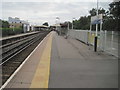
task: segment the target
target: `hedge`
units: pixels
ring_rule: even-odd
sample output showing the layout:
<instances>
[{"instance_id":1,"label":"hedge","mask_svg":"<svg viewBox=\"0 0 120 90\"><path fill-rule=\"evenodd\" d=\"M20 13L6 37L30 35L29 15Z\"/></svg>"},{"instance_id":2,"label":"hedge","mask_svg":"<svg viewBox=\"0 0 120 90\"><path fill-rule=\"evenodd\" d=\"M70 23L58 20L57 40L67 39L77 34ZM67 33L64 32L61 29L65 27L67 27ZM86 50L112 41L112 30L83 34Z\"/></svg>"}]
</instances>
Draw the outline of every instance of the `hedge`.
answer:
<instances>
[{"instance_id":1,"label":"hedge","mask_svg":"<svg viewBox=\"0 0 120 90\"><path fill-rule=\"evenodd\" d=\"M14 31L13 28L1 28L0 30L2 30L2 36L4 37L4 36L10 36L10 35L20 34L20 33L23 33L23 29L22 28L14 28ZM0 32L1 32L1 31Z\"/></svg>"}]
</instances>

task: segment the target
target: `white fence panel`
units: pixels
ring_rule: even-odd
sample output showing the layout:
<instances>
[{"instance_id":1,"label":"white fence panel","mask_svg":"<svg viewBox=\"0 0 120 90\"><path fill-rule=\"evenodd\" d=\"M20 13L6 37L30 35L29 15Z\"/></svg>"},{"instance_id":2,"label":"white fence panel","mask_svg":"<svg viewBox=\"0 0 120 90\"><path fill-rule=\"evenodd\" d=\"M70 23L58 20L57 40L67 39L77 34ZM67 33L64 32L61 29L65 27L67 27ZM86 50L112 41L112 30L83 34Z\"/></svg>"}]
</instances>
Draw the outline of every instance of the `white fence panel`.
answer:
<instances>
[{"instance_id":1,"label":"white fence panel","mask_svg":"<svg viewBox=\"0 0 120 90\"><path fill-rule=\"evenodd\" d=\"M118 46L120 43L120 42L118 42L119 35L118 32L112 31L100 31L102 32L98 32L98 49L99 47L101 51L102 50L113 55L118 57ZM91 33L87 30L69 30L68 34L73 38L77 39L87 44L88 44L88 43L93 45L94 47L94 39L95 33L93 30Z\"/></svg>"},{"instance_id":2,"label":"white fence panel","mask_svg":"<svg viewBox=\"0 0 120 90\"><path fill-rule=\"evenodd\" d=\"M71 30L70 29L69 34L71 37L79 40L86 43L87 45L88 41L88 30Z\"/></svg>"}]
</instances>

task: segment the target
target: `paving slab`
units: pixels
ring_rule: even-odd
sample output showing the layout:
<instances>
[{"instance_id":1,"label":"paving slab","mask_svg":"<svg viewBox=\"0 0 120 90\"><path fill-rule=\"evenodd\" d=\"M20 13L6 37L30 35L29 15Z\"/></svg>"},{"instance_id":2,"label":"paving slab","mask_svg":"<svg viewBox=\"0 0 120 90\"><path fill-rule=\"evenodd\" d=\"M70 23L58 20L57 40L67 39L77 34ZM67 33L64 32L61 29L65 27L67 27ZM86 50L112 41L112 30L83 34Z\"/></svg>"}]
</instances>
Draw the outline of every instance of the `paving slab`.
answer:
<instances>
[{"instance_id":1,"label":"paving slab","mask_svg":"<svg viewBox=\"0 0 120 90\"><path fill-rule=\"evenodd\" d=\"M29 88L33 79L35 72L37 68L38 64L40 61L40 57L41 57L47 42L48 38L48 36L38 47L31 55L28 59L27 61L22 67L19 71L12 79L7 85L5 88Z\"/></svg>"},{"instance_id":2,"label":"paving slab","mask_svg":"<svg viewBox=\"0 0 120 90\"><path fill-rule=\"evenodd\" d=\"M80 42L80 41L73 39L70 38L66 39L63 37L56 34L54 34L53 37L52 49L51 56L51 64L50 75L49 88L118 88L118 59L115 57L108 54L104 52L94 52L90 47L85 44Z\"/></svg>"}]
</instances>

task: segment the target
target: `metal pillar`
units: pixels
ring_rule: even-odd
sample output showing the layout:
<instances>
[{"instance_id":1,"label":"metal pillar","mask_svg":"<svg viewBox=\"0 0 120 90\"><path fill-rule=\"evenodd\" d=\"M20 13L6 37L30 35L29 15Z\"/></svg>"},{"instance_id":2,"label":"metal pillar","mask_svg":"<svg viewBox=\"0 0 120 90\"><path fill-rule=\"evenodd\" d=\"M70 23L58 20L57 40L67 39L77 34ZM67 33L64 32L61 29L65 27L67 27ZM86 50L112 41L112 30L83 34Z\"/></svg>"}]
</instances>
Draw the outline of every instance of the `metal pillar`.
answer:
<instances>
[{"instance_id":1,"label":"metal pillar","mask_svg":"<svg viewBox=\"0 0 120 90\"><path fill-rule=\"evenodd\" d=\"M96 34L94 40L94 51L96 52L97 51L97 47L98 35L98 24L96 24ZM98 0L97 1L97 18L98 16Z\"/></svg>"}]
</instances>

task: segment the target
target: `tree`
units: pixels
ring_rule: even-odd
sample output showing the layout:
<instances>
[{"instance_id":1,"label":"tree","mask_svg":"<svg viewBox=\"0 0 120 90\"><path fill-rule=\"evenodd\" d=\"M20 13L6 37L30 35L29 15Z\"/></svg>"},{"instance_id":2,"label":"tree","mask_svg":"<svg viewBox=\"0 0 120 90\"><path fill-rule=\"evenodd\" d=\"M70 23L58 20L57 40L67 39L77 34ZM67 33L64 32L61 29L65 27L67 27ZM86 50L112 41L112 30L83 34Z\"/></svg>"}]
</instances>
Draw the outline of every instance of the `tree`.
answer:
<instances>
[{"instance_id":1,"label":"tree","mask_svg":"<svg viewBox=\"0 0 120 90\"><path fill-rule=\"evenodd\" d=\"M113 19L113 16L111 16L110 9L109 10L109 11L104 10L106 9L100 8L99 7L98 14L103 14L103 28L101 29L111 31L111 30L115 30L116 26L116 20ZM94 7L93 9L89 11L90 15L91 16L95 16L96 15L96 11L97 11ZM93 27L94 30L96 28L94 24ZM99 25L99 27L100 27L100 26Z\"/></svg>"},{"instance_id":2,"label":"tree","mask_svg":"<svg viewBox=\"0 0 120 90\"><path fill-rule=\"evenodd\" d=\"M76 29L89 30L90 28L90 22L91 16L95 16L96 15L96 11L98 11L94 8L91 8L93 9L89 11L90 15L88 16L83 16L81 17L77 20L75 20L73 21L74 29ZM106 17L109 12L107 11L103 8L99 8L98 13L99 14L104 14L104 17ZM95 29L95 26L93 26L93 29Z\"/></svg>"},{"instance_id":3,"label":"tree","mask_svg":"<svg viewBox=\"0 0 120 90\"><path fill-rule=\"evenodd\" d=\"M90 15L91 16L95 16L97 11L94 7L93 9L89 11Z\"/></svg>"},{"instance_id":4,"label":"tree","mask_svg":"<svg viewBox=\"0 0 120 90\"><path fill-rule=\"evenodd\" d=\"M89 29L90 21L90 17L88 16L85 16L81 17L77 20L75 20L73 21L74 29L81 29L88 30Z\"/></svg>"},{"instance_id":5,"label":"tree","mask_svg":"<svg viewBox=\"0 0 120 90\"><path fill-rule=\"evenodd\" d=\"M89 11L90 15L90 16L94 16L97 15L97 10L98 9L94 8L93 9ZM98 10L98 14L104 14L104 15L109 11L105 11L105 9L100 7Z\"/></svg>"},{"instance_id":6,"label":"tree","mask_svg":"<svg viewBox=\"0 0 120 90\"><path fill-rule=\"evenodd\" d=\"M1 20L0 19L0 24L2 27L3 28L9 28L9 23L7 21Z\"/></svg>"},{"instance_id":7,"label":"tree","mask_svg":"<svg viewBox=\"0 0 120 90\"><path fill-rule=\"evenodd\" d=\"M111 2L113 3L109 4L110 8L109 7L110 14L111 14L113 18L111 18L115 21L111 24L114 26L114 30L119 30L120 28L119 24L120 22L120 12L119 14L120 10L120 1L118 2Z\"/></svg>"},{"instance_id":8,"label":"tree","mask_svg":"<svg viewBox=\"0 0 120 90\"><path fill-rule=\"evenodd\" d=\"M110 13L111 14L112 14L115 19L120 19L120 1L118 2L111 2L113 3L109 4L110 8L109 7Z\"/></svg>"},{"instance_id":9,"label":"tree","mask_svg":"<svg viewBox=\"0 0 120 90\"><path fill-rule=\"evenodd\" d=\"M46 23L42 23L44 24L42 25L49 26L48 22L44 22Z\"/></svg>"},{"instance_id":10,"label":"tree","mask_svg":"<svg viewBox=\"0 0 120 90\"><path fill-rule=\"evenodd\" d=\"M98 10L98 14L103 14L103 28L102 26L103 30L113 31L118 30L120 30L120 25L117 24L119 24L120 16L120 12L119 14L120 10L119 7L120 9L120 1L118 2L113 2L110 4L109 5L110 7L108 11L103 8L99 8ZM77 20L74 20L73 23L74 29L76 29L89 30L90 26L90 22L91 16L95 16L96 14L97 9L93 8L89 11L90 16L89 14L89 16L85 16L81 17ZM96 28L94 24L92 27L92 30L95 30ZM100 25L97 26L100 27Z\"/></svg>"}]
</instances>

